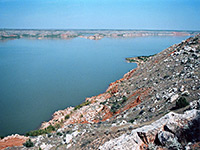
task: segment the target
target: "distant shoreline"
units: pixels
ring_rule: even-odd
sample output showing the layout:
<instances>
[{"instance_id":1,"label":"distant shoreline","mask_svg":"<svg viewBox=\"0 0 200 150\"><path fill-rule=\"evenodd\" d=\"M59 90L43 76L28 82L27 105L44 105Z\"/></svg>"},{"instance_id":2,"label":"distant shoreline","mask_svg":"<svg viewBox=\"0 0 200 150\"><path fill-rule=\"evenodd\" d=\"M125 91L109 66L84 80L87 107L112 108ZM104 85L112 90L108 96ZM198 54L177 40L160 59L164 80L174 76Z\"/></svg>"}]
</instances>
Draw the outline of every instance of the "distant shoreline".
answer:
<instances>
[{"instance_id":1,"label":"distant shoreline","mask_svg":"<svg viewBox=\"0 0 200 150\"><path fill-rule=\"evenodd\" d=\"M200 33L200 31L187 31L167 30L131 30L133 29L128 30L102 29L69 29L67 30L47 29L0 29L0 40L18 39L23 38L45 39L72 39L78 37L93 40L99 40L106 37L109 38L133 38L137 37L156 36L193 36L199 33Z\"/></svg>"},{"instance_id":2,"label":"distant shoreline","mask_svg":"<svg viewBox=\"0 0 200 150\"><path fill-rule=\"evenodd\" d=\"M40 28L42 29L38 28L36 29L26 28L28 29L23 28L19 29L21 28L0 28L0 32L2 30L30 30L45 31L166 31L175 32L173 31L178 32L200 32L200 30L177 30L161 29L53 29L55 28L49 29L44 29Z\"/></svg>"}]
</instances>

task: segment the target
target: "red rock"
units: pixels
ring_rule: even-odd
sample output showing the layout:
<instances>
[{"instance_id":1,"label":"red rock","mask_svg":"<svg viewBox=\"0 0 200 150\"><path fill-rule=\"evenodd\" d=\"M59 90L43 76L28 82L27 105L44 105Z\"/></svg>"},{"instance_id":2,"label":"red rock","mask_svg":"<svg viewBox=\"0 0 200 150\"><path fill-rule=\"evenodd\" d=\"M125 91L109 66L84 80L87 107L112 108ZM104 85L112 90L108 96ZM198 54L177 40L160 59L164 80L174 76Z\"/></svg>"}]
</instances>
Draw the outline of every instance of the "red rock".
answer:
<instances>
[{"instance_id":1,"label":"red rock","mask_svg":"<svg viewBox=\"0 0 200 150\"><path fill-rule=\"evenodd\" d=\"M4 138L5 139L0 140L0 150L2 150L8 147L18 146L22 146L23 144L24 143L25 143L28 138L29 137L21 136L16 134L16 135L9 136Z\"/></svg>"}]
</instances>

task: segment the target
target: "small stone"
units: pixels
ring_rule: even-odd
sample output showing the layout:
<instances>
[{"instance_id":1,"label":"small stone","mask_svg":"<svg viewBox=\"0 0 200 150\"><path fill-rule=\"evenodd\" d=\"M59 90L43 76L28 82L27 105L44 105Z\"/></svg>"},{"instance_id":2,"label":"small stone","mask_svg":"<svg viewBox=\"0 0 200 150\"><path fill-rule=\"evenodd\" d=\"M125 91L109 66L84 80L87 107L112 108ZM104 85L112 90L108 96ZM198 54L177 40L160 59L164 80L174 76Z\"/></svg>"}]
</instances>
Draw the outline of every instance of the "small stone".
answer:
<instances>
[{"instance_id":1,"label":"small stone","mask_svg":"<svg viewBox=\"0 0 200 150\"><path fill-rule=\"evenodd\" d=\"M151 108L150 107L149 112L155 112L155 108Z\"/></svg>"},{"instance_id":2,"label":"small stone","mask_svg":"<svg viewBox=\"0 0 200 150\"><path fill-rule=\"evenodd\" d=\"M179 92L183 92L184 90L184 86L182 85L179 90L181 91Z\"/></svg>"},{"instance_id":3,"label":"small stone","mask_svg":"<svg viewBox=\"0 0 200 150\"><path fill-rule=\"evenodd\" d=\"M159 100L160 100L160 97L158 93L156 95L156 99Z\"/></svg>"},{"instance_id":4,"label":"small stone","mask_svg":"<svg viewBox=\"0 0 200 150\"><path fill-rule=\"evenodd\" d=\"M189 96L191 94L187 91L185 91L180 94L183 96Z\"/></svg>"},{"instance_id":5,"label":"small stone","mask_svg":"<svg viewBox=\"0 0 200 150\"><path fill-rule=\"evenodd\" d=\"M72 141L73 136L70 134L66 134L65 138L65 142L68 143L70 143L71 139Z\"/></svg>"},{"instance_id":6,"label":"small stone","mask_svg":"<svg viewBox=\"0 0 200 150\"><path fill-rule=\"evenodd\" d=\"M175 101L177 98L178 100L179 95L178 94L174 94L176 95L171 96L170 101L171 103Z\"/></svg>"},{"instance_id":7,"label":"small stone","mask_svg":"<svg viewBox=\"0 0 200 150\"><path fill-rule=\"evenodd\" d=\"M172 90L173 92L177 92L177 88L173 88Z\"/></svg>"}]
</instances>

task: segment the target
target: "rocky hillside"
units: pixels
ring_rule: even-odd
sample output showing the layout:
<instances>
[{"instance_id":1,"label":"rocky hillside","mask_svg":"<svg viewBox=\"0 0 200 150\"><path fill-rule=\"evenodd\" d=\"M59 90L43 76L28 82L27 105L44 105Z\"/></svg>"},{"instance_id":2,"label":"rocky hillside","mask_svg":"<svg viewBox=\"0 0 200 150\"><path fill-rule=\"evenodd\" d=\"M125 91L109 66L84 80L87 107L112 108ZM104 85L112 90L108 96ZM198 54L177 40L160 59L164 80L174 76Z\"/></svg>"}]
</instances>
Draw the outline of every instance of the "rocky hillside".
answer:
<instances>
[{"instance_id":1,"label":"rocky hillside","mask_svg":"<svg viewBox=\"0 0 200 150\"><path fill-rule=\"evenodd\" d=\"M31 140L26 142L26 146L31 146L31 149L56 149L60 150L65 149L75 150L80 149L142 149L200 149L200 79L200 73L199 69L200 61L200 35L196 35L180 43L172 46L155 55L147 57L143 56L135 58L128 58L127 61L137 63L138 67L125 74L123 78L115 82L110 84L106 92L97 96L85 99L85 102L75 107L70 107L66 109L55 112L49 122L44 122L39 130L33 131L26 134ZM26 149L25 146L18 147L6 148L9 149ZM0 141L0 148L3 142L4 139Z\"/></svg>"}]
</instances>

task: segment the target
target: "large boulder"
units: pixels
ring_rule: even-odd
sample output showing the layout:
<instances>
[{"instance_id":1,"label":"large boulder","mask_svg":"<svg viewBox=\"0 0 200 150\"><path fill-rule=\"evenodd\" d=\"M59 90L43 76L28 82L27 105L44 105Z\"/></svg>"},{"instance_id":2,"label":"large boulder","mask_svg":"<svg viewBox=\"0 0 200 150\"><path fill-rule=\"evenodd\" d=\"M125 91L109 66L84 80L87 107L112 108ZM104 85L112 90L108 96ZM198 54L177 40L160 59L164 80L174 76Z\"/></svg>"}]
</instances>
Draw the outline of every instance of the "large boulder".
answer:
<instances>
[{"instance_id":1,"label":"large boulder","mask_svg":"<svg viewBox=\"0 0 200 150\"><path fill-rule=\"evenodd\" d=\"M173 134L167 131L161 131L158 133L158 137L159 141L162 145L163 146L169 149L173 149L175 150L182 149L182 147L180 143L178 142L178 138Z\"/></svg>"}]
</instances>

